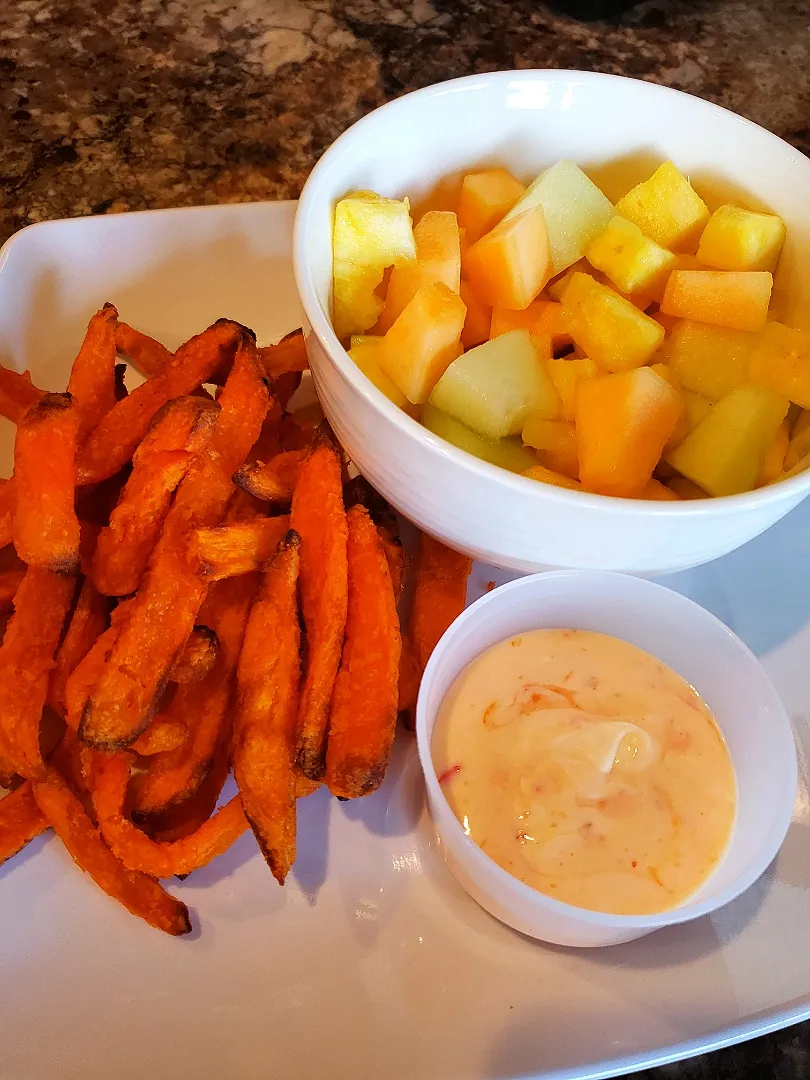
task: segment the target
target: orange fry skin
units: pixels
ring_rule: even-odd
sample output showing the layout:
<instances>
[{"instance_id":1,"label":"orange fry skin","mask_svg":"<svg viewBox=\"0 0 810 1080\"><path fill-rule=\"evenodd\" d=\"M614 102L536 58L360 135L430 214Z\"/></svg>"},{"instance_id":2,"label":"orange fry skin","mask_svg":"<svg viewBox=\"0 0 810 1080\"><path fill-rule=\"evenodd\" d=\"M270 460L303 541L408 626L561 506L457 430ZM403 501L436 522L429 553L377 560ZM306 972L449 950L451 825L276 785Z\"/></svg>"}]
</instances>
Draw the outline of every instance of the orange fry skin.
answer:
<instances>
[{"instance_id":1,"label":"orange fry skin","mask_svg":"<svg viewBox=\"0 0 810 1080\"><path fill-rule=\"evenodd\" d=\"M233 480L240 487L258 499L280 505L286 505L290 503L301 463L306 455L306 450L293 450L279 453L266 463L259 461L247 463L235 473Z\"/></svg>"},{"instance_id":2,"label":"orange fry skin","mask_svg":"<svg viewBox=\"0 0 810 1080\"><path fill-rule=\"evenodd\" d=\"M79 425L77 439L79 446L87 435L116 403L115 366L116 352L115 339L117 311L113 305L108 303L91 318L82 344L72 366L67 391L73 398L79 410Z\"/></svg>"},{"instance_id":3,"label":"orange fry skin","mask_svg":"<svg viewBox=\"0 0 810 1080\"><path fill-rule=\"evenodd\" d=\"M161 753L167 753L184 744L188 737L188 726L182 717L159 712L152 720L147 728L132 746L131 750L142 756L151 756Z\"/></svg>"},{"instance_id":4,"label":"orange fry skin","mask_svg":"<svg viewBox=\"0 0 810 1080\"><path fill-rule=\"evenodd\" d=\"M405 555L400 536L396 515L388 503L362 476L358 475L344 485L343 491L344 503L347 508L359 504L367 509L378 530L388 564L394 595L398 603L401 596L404 584L405 566Z\"/></svg>"},{"instance_id":5,"label":"orange fry skin","mask_svg":"<svg viewBox=\"0 0 810 1080\"><path fill-rule=\"evenodd\" d=\"M309 363L302 329L298 329L287 335L276 344L258 348L260 362L263 371L268 378L276 379L285 374L303 372L309 369Z\"/></svg>"},{"instance_id":6,"label":"orange fry skin","mask_svg":"<svg viewBox=\"0 0 810 1080\"><path fill-rule=\"evenodd\" d=\"M90 819L80 801L57 770L49 768L41 779L34 783L33 790L38 805L77 865L92 877L102 890L151 925L171 935L178 936L191 932L188 910L184 904L166 892L151 876L127 869L111 851Z\"/></svg>"},{"instance_id":7,"label":"orange fry skin","mask_svg":"<svg viewBox=\"0 0 810 1080\"><path fill-rule=\"evenodd\" d=\"M0 866L20 851L33 839L49 827L48 820L42 813L34 797L31 783L27 781L0 800Z\"/></svg>"},{"instance_id":8,"label":"orange fry skin","mask_svg":"<svg viewBox=\"0 0 810 1080\"><path fill-rule=\"evenodd\" d=\"M295 858L296 827L294 762L300 665L300 633L297 598L300 539L291 529L263 574L248 622L238 668L238 688L232 752L233 767L245 814L274 877L282 886Z\"/></svg>"},{"instance_id":9,"label":"orange fry skin","mask_svg":"<svg viewBox=\"0 0 810 1080\"><path fill-rule=\"evenodd\" d=\"M213 763L208 774L192 794L157 814L150 815L145 821L145 827L152 839L168 842L180 839L196 831L211 817L230 771L229 746L219 745Z\"/></svg>"},{"instance_id":10,"label":"orange fry skin","mask_svg":"<svg viewBox=\"0 0 810 1080\"><path fill-rule=\"evenodd\" d=\"M133 328L127 324L119 321L116 328L115 339L117 352L128 359L144 376L153 377L162 374L168 367L173 357L173 353L155 339Z\"/></svg>"},{"instance_id":11,"label":"orange fry skin","mask_svg":"<svg viewBox=\"0 0 810 1080\"><path fill-rule=\"evenodd\" d=\"M5 417L14 423L19 423L28 409L34 405L44 396L44 392L33 385L29 372L20 373L0 365L0 415Z\"/></svg>"},{"instance_id":12,"label":"orange fry skin","mask_svg":"<svg viewBox=\"0 0 810 1080\"><path fill-rule=\"evenodd\" d=\"M326 757L326 782L332 794L344 798L355 798L373 792L381 784L390 756L397 722L398 680L401 645L399 624L390 573L378 532L366 508L356 504L348 512L348 604L345 641L332 701Z\"/></svg>"},{"instance_id":13,"label":"orange fry skin","mask_svg":"<svg viewBox=\"0 0 810 1080\"><path fill-rule=\"evenodd\" d=\"M214 666L219 648L219 642L215 631L205 625L195 625L181 655L170 672L171 681L181 684L195 683L206 677Z\"/></svg>"},{"instance_id":14,"label":"orange fry skin","mask_svg":"<svg viewBox=\"0 0 810 1080\"><path fill-rule=\"evenodd\" d=\"M259 517L213 527L197 529L191 540L191 549L200 572L206 580L212 582L256 571L269 559L290 527L289 516Z\"/></svg>"},{"instance_id":15,"label":"orange fry skin","mask_svg":"<svg viewBox=\"0 0 810 1080\"><path fill-rule=\"evenodd\" d=\"M22 581L25 571L23 570L9 570L5 571L0 571L0 613L4 613L13 609L13 603L14 597Z\"/></svg>"},{"instance_id":16,"label":"orange fry skin","mask_svg":"<svg viewBox=\"0 0 810 1080\"><path fill-rule=\"evenodd\" d=\"M310 453L301 466L292 501L290 525L301 537L300 572L301 607L307 634L307 658L300 698L297 743L297 764L302 773L311 780L321 780L324 775L327 731L331 698L342 650L348 600L347 527L342 491L340 454L329 428L324 424L319 430Z\"/></svg>"},{"instance_id":17,"label":"orange fry skin","mask_svg":"<svg viewBox=\"0 0 810 1080\"><path fill-rule=\"evenodd\" d=\"M15 502L15 485L11 480L1 479L0 484L0 550L13 542L13 518Z\"/></svg>"},{"instance_id":18,"label":"orange fry skin","mask_svg":"<svg viewBox=\"0 0 810 1080\"><path fill-rule=\"evenodd\" d=\"M13 524L14 545L19 557L28 564L63 573L77 573L80 563L80 528L74 505L74 464L79 410L69 394L48 394L27 412L18 425L14 451L16 501Z\"/></svg>"},{"instance_id":19,"label":"orange fry skin","mask_svg":"<svg viewBox=\"0 0 810 1080\"><path fill-rule=\"evenodd\" d=\"M90 579L84 579L64 637L56 654L56 663L50 675L48 704L56 711L64 715L66 685L69 677L108 627L111 603L107 597L100 594Z\"/></svg>"}]
</instances>

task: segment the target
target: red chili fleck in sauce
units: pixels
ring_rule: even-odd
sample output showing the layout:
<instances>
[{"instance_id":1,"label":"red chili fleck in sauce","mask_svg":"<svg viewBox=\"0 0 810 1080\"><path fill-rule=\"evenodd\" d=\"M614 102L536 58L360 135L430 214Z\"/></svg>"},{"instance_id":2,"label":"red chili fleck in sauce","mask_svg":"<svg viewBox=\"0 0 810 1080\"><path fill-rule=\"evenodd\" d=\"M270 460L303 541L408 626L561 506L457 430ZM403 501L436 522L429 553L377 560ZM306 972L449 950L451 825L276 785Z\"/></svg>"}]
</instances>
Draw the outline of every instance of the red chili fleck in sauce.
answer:
<instances>
[{"instance_id":1,"label":"red chili fleck in sauce","mask_svg":"<svg viewBox=\"0 0 810 1080\"><path fill-rule=\"evenodd\" d=\"M438 782L441 784L453 776L461 771L461 764L457 764L450 767L441 774L438 778Z\"/></svg>"}]
</instances>

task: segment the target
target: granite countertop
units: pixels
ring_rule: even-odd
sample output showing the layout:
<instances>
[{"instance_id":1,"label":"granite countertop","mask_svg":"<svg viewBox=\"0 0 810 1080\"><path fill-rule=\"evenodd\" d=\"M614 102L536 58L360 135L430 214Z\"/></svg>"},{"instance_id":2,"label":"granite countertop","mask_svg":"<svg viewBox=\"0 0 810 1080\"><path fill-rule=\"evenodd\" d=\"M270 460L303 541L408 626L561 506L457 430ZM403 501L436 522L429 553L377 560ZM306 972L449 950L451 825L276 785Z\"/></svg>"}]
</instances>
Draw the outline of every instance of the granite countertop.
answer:
<instances>
[{"instance_id":1,"label":"granite countertop","mask_svg":"<svg viewBox=\"0 0 810 1080\"><path fill-rule=\"evenodd\" d=\"M319 154L353 121L392 97L442 79L501 68L570 67L631 75L686 90L742 113L810 154L810 0L647 0L613 21L576 22L533 0L16 0L0 5L0 241L27 224L52 218L194 204L294 198ZM810 1023L735 1048L638 1076L682 1079L799 1080L810 1076Z\"/></svg>"}]
</instances>

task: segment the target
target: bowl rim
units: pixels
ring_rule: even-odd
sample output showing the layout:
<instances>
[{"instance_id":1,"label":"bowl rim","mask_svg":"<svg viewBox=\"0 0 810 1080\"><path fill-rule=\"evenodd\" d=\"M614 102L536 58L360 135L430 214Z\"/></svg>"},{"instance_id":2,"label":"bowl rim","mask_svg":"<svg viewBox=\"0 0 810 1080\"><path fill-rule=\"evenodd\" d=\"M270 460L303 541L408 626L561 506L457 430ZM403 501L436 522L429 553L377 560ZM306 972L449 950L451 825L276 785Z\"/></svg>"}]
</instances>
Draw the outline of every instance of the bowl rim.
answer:
<instances>
[{"instance_id":1,"label":"bowl rim","mask_svg":"<svg viewBox=\"0 0 810 1080\"><path fill-rule=\"evenodd\" d=\"M618 931L650 931L690 921L712 913L734 900L754 884L772 863L784 841L792 821L798 784L798 766L793 729L783 702L759 659L727 625L695 601L662 584L613 571L562 569L525 576L511 581L480 597L453 622L437 644L425 669L417 701L415 730L419 760L430 802L438 801L447 813L447 823L436 827L441 836L449 832L453 847L462 849L478 870L489 877L491 883L480 887L496 899L510 897L520 903L527 903L556 917L566 918L594 928ZM455 635L468 623L486 618L487 609L493 604L500 604L512 592L536 588L539 581L552 582L595 577L610 580L627 589L650 593L661 592L677 598L692 619L713 625L736 647L751 666L751 673L766 695L770 697L782 722L781 733L793 753L786 753L788 774L776 798L782 804L775 819L774 834L780 838L773 849L764 848L730 884L716 896L695 902L690 901L654 915L621 915L581 908L553 898L528 885L496 863L466 834L444 795L432 759L430 738L427 732L426 690L447 653L452 649ZM701 891L721 865L725 854L701 886ZM728 845L737 831L737 815Z\"/></svg>"},{"instance_id":2,"label":"bowl rim","mask_svg":"<svg viewBox=\"0 0 810 1080\"><path fill-rule=\"evenodd\" d=\"M786 478L748 492L690 500L650 500L603 495L548 485L485 461L434 435L390 400L356 367L335 333L330 319L318 299L306 255L312 209L330 168L382 117L406 108L413 99L428 99L478 90L510 82L533 81L541 77L596 83L612 82L637 84L643 93L684 100L707 113L728 118L767 137L782 154L788 152L797 166L806 169L810 183L810 161L779 136L730 110L680 90L624 76L575 69L533 68L470 75L429 85L392 100L366 114L344 131L326 150L308 176L299 199L293 227L293 262L295 279L304 314L331 364L367 403L408 437L415 437L472 476L501 484L517 495L567 505L606 510L625 516L635 516L642 510L651 515L676 519L684 515L694 518L713 517L717 511L732 509L739 513L778 500L806 494L810 488L810 467Z\"/></svg>"}]
</instances>

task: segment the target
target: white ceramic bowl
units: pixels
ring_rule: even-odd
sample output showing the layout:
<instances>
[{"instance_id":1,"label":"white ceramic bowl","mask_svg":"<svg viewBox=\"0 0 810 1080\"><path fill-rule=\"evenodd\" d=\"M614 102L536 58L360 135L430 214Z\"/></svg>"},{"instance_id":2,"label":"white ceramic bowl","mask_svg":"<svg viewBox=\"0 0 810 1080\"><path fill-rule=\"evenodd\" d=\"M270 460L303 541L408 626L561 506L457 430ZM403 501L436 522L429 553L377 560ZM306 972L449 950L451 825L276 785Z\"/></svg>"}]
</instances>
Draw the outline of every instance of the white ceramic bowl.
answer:
<instances>
[{"instance_id":1,"label":"white ceramic bowl","mask_svg":"<svg viewBox=\"0 0 810 1080\"><path fill-rule=\"evenodd\" d=\"M588 495L540 484L484 463L432 435L388 401L350 361L330 325L332 213L335 201L351 190L369 188L387 196L421 198L446 174L484 164L505 164L525 181L559 158L570 158L587 168L614 198L670 157L705 191L707 183L724 201L736 184L785 218L789 238L781 259L776 291L782 315L800 326L802 310L810 311L810 209L810 161L776 136L713 104L657 85L603 74L568 71L518 71L467 77L421 90L389 103L356 123L324 154L305 185L297 211L294 240L295 276L305 315L308 350L317 391L330 422L359 469L405 516L439 539L491 564L528 572L553 566L655 573L687 568L723 555L769 527L809 493L810 473L749 494L690 503L653 503Z\"/></svg>"},{"instance_id":2,"label":"white ceramic bowl","mask_svg":"<svg viewBox=\"0 0 810 1080\"><path fill-rule=\"evenodd\" d=\"M704 916L734 899L762 875L781 847L791 819L797 788L797 766L793 735L786 711L759 661L731 630L694 602L658 584L621 574L585 571L560 571L516 579L478 600L455 621L438 644L425 671L418 700L416 726L419 755L426 782L428 804L448 866L467 891L494 916L530 936L553 943L572 946L604 946L632 940L660 928ZM514 635L540 628L574 628L603 632L625 640L657 656L694 687L713 712L727 742L739 786L736 825L726 855L704 886L688 902L658 915L622 916L584 910L555 900L527 886L492 861L463 830L445 798L432 763L431 738L438 709L455 679L473 659L491 646Z\"/></svg>"}]
</instances>

